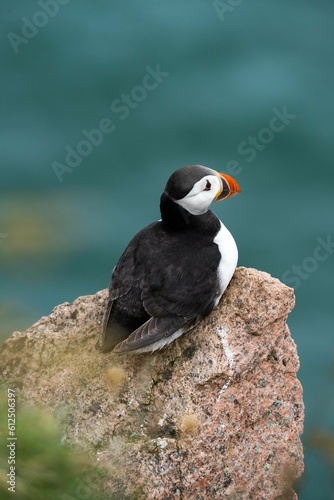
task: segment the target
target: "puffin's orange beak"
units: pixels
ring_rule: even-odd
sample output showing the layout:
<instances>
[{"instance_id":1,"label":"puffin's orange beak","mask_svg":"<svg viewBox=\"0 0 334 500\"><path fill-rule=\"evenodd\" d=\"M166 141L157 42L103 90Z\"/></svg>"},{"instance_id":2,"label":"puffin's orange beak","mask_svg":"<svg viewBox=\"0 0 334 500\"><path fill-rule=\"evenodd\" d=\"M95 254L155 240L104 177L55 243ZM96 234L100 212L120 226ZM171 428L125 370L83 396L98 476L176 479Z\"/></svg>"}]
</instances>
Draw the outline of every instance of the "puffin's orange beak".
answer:
<instances>
[{"instance_id":1,"label":"puffin's orange beak","mask_svg":"<svg viewBox=\"0 0 334 500\"><path fill-rule=\"evenodd\" d=\"M218 192L214 201L220 201L224 199L226 199L235 195L236 194L240 193L240 188L237 182L230 176L229 175L217 172L217 175L220 180L221 184L221 190Z\"/></svg>"}]
</instances>

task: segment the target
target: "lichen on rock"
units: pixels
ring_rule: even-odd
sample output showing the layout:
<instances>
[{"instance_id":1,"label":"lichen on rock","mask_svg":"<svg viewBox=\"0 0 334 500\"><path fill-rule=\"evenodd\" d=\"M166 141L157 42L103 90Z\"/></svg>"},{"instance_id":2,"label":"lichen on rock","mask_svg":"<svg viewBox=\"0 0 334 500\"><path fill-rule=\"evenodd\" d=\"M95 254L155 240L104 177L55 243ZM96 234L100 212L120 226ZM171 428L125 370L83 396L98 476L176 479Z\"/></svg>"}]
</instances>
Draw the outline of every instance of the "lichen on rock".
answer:
<instances>
[{"instance_id":1,"label":"lichen on rock","mask_svg":"<svg viewBox=\"0 0 334 500\"><path fill-rule=\"evenodd\" d=\"M304 412L301 386L296 376L299 366L296 348L286 324L288 314L294 306L294 291L267 274L253 269L238 268L219 306L193 330L162 350L151 354L128 355L100 354L94 347L107 295L107 290L60 305L24 332L16 332L0 347L2 383L18 389L21 398L48 408L61 419L65 440L88 450L93 458L107 470L104 487L106 494L127 498L159 499L174 498L194 499L263 498L296 498L292 484L303 472L303 453L300 437L303 427Z\"/></svg>"}]
</instances>

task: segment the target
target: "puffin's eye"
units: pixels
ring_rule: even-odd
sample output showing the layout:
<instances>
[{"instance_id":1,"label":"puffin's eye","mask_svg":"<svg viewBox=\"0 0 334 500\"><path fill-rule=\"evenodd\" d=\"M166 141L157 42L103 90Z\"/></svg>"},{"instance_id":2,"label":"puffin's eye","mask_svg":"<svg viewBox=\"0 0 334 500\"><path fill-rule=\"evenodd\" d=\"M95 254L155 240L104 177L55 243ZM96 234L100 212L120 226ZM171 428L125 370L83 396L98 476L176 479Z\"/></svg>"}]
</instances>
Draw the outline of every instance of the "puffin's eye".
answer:
<instances>
[{"instance_id":1,"label":"puffin's eye","mask_svg":"<svg viewBox=\"0 0 334 500\"><path fill-rule=\"evenodd\" d=\"M205 191L209 191L211 188L211 184L207 179L206 183L206 187L204 189Z\"/></svg>"}]
</instances>

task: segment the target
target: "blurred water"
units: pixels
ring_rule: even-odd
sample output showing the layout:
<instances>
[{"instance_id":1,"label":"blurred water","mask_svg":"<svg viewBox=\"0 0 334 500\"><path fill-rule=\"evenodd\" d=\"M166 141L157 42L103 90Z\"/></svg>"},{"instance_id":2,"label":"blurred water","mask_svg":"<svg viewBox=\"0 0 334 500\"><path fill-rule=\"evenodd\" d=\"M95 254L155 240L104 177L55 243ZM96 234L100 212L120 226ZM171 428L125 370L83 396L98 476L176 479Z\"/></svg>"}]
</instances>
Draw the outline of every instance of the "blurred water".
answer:
<instances>
[{"instance_id":1,"label":"blurred water","mask_svg":"<svg viewBox=\"0 0 334 500\"><path fill-rule=\"evenodd\" d=\"M224 2L231 7L225 11L212 2L179 0L155 3L144 0L134 5L100 0L96 6L87 0L65 2L42 10L41 3L18 0L1 0L2 42L0 50L2 96L0 212L1 302L1 337L28 326L61 302L74 300L78 295L90 294L107 286L113 266L130 238L141 228L159 217L158 202L167 178L176 168L193 162L234 174L242 189L242 195L214 207L234 235L239 247L239 264L264 270L296 287L297 303L289 322L301 359L300 377L305 391L306 417L305 435L306 471L299 489L299 499L308 500L333 496L328 458L307 441L313 428L334 432L333 252L322 250L323 261L314 258L319 238L334 240L333 213L333 21L333 2L241 2ZM100 144L88 147L79 144L92 129L96 129L105 118L109 127ZM69 169L65 162L67 153L79 147L82 156L71 159L79 164ZM135 95L121 112L122 94ZM67 166L67 172L55 174L54 162ZM289 117L273 124L273 116L285 111ZM256 145L249 146L249 136L256 137ZM148 81L151 89L137 89ZM278 123L285 125L278 131Z\"/></svg>"}]
</instances>

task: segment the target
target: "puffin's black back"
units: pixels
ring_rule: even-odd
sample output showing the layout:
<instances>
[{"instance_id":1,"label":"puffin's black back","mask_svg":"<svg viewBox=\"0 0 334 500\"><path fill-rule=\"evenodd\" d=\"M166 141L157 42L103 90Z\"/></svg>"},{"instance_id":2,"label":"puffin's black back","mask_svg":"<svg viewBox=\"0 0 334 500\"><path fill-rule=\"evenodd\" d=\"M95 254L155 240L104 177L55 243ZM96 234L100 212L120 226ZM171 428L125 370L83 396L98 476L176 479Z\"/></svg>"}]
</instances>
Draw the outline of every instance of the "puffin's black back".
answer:
<instances>
[{"instance_id":1,"label":"puffin's black back","mask_svg":"<svg viewBox=\"0 0 334 500\"><path fill-rule=\"evenodd\" d=\"M103 329L98 348L105 352L109 351L151 317L179 317L190 323L199 316L204 317L213 309L218 292L216 271L221 257L217 245L211 244L220 227L220 223L216 216L210 211L200 216L193 216L177 206L164 194L161 202L162 214L167 207L168 220L151 224L138 233L129 244L114 270L110 285L110 300L105 316Z\"/></svg>"}]
</instances>

